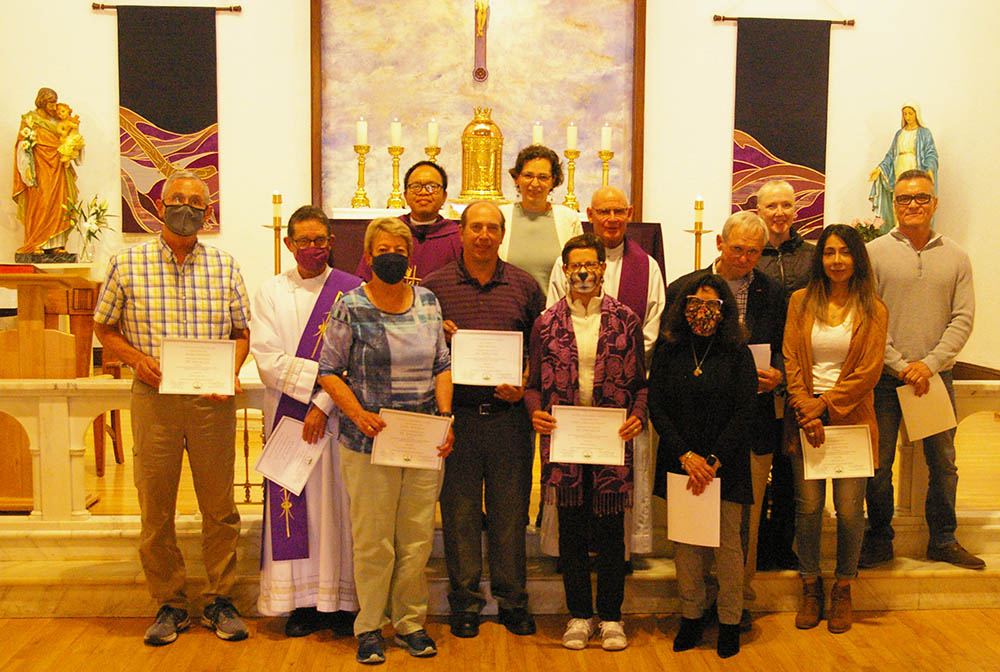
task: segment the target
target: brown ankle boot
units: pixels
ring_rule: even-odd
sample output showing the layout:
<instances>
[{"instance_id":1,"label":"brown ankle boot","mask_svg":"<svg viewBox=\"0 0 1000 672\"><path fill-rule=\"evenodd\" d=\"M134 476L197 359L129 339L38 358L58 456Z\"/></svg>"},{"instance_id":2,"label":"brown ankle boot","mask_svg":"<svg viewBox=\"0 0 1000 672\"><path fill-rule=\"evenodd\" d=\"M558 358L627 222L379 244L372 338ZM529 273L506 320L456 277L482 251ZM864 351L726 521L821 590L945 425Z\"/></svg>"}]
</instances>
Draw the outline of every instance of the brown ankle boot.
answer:
<instances>
[{"instance_id":1,"label":"brown ankle boot","mask_svg":"<svg viewBox=\"0 0 1000 672\"><path fill-rule=\"evenodd\" d=\"M810 583L803 581L802 598L795 622L796 627L800 629L808 629L818 626L823 614L824 595L821 577L817 577L816 581Z\"/></svg>"},{"instance_id":2,"label":"brown ankle boot","mask_svg":"<svg viewBox=\"0 0 1000 672\"><path fill-rule=\"evenodd\" d=\"M828 620L828 628L829 632L837 634L846 632L851 628L852 622L852 607L850 585L848 584L841 585L836 583L831 590L831 608Z\"/></svg>"}]
</instances>

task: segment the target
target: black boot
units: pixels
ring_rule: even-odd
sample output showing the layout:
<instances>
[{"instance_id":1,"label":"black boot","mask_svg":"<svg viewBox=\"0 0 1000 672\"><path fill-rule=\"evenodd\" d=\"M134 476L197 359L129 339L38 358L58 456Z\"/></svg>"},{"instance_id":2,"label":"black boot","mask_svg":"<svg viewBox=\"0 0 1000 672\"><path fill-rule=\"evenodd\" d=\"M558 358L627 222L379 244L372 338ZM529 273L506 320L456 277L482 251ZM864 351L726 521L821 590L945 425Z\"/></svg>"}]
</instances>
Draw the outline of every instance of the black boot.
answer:
<instances>
[{"instance_id":1,"label":"black boot","mask_svg":"<svg viewBox=\"0 0 1000 672\"><path fill-rule=\"evenodd\" d=\"M673 643L673 651L678 652L689 650L697 646L700 642L702 637L704 626L704 621L702 618L694 619L690 619L682 617L679 629Z\"/></svg>"},{"instance_id":2,"label":"black boot","mask_svg":"<svg viewBox=\"0 0 1000 672\"><path fill-rule=\"evenodd\" d=\"M738 654L740 650L740 636L738 624L729 625L720 623L718 630L717 651L720 658L727 658Z\"/></svg>"}]
</instances>

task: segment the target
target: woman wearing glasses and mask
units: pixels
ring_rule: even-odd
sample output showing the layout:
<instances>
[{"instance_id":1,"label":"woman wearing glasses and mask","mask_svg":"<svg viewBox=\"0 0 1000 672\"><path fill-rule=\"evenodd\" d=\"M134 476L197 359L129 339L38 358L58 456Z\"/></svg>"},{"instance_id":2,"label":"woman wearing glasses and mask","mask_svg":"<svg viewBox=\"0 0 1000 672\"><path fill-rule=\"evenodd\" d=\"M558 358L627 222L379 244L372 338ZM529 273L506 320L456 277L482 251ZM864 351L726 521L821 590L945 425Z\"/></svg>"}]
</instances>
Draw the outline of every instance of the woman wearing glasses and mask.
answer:
<instances>
[{"instance_id":1,"label":"woman wearing glasses and mask","mask_svg":"<svg viewBox=\"0 0 1000 672\"><path fill-rule=\"evenodd\" d=\"M524 396L536 432L541 435L542 484L547 501L556 505L558 514L559 547L566 600L571 617L561 643L568 649L584 649L597 628L604 650L620 650L628 646L621 615L625 581L624 512L631 507L633 491L632 442L646 423L646 388L641 321L631 309L602 292L605 252L601 238L592 233L571 238L561 252L570 292L539 317L533 328L530 343L529 377ZM557 424L551 412L555 405L626 408L626 420L618 429L618 436L625 442L623 466L552 462L550 458L551 435ZM595 625L588 554L588 540L597 551L597 621Z\"/></svg>"},{"instance_id":2,"label":"woman wearing glasses and mask","mask_svg":"<svg viewBox=\"0 0 1000 672\"><path fill-rule=\"evenodd\" d=\"M519 152L514 166L509 172L521 197L520 202L499 206L507 224L504 238L499 249L500 258L526 271L536 279L544 294L547 290L553 263L569 239L583 233L579 212L562 205L550 203L548 199L552 190L563 182L563 172L557 154L545 146L534 144L524 148Z\"/></svg>"},{"instance_id":3,"label":"woman wearing glasses and mask","mask_svg":"<svg viewBox=\"0 0 1000 672\"><path fill-rule=\"evenodd\" d=\"M743 596L743 559L740 536L741 507L752 502L748 435L755 431L754 417L758 382L754 359L746 345L747 334L740 322L736 300L723 277L712 274L695 277L686 285L668 311L664 332L653 355L649 380L649 415L660 437L654 493L665 498L667 472L688 476L686 487L699 497L716 477L721 480L720 544L716 549L675 542L675 562L682 607L681 625L672 646L676 652L694 648L701 641L706 606L705 573L714 553L719 589L717 600L719 627L717 646L718 656L726 658L739 653L739 628Z\"/></svg>"}]
</instances>

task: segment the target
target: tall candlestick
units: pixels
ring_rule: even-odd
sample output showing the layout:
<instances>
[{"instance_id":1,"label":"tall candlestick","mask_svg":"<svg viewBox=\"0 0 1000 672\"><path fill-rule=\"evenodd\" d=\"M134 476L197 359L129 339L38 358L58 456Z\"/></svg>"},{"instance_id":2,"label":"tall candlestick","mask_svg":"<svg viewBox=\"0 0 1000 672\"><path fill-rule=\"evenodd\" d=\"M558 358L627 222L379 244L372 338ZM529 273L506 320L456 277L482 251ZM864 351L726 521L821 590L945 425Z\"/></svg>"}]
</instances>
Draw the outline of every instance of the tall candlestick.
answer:
<instances>
[{"instance_id":1,"label":"tall candlestick","mask_svg":"<svg viewBox=\"0 0 1000 672\"><path fill-rule=\"evenodd\" d=\"M605 123L601 129L601 151L611 151L612 139L612 130L609 124Z\"/></svg>"},{"instance_id":2,"label":"tall candlestick","mask_svg":"<svg viewBox=\"0 0 1000 672\"><path fill-rule=\"evenodd\" d=\"M607 150L601 150L597 153L602 162L602 186L608 186L609 182L609 164L614 155L614 152Z\"/></svg>"},{"instance_id":3,"label":"tall candlestick","mask_svg":"<svg viewBox=\"0 0 1000 672\"><path fill-rule=\"evenodd\" d=\"M274 270L275 276L281 272L281 235L282 216L281 211L282 197L279 191L275 190L272 196L272 226L274 233Z\"/></svg>"},{"instance_id":4,"label":"tall candlestick","mask_svg":"<svg viewBox=\"0 0 1000 672\"><path fill-rule=\"evenodd\" d=\"M570 123L566 130L566 142L568 150L577 150L578 138L578 129L573 121Z\"/></svg>"},{"instance_id":5,"label":"tall candlestick","mask_svg":"<svg viewBox=\"0 0 1000 672\"><path fill-rule=\"evenodd\" d=\"M439 125L433 117L428 124L427 130L428 134L428 146L433 147L438 146L439 134Z\"/></svg>"},{"instance_id":6,"label":"tall candlestick","mask_svg":"<svg viewBox=\"0 0 1000 672\"><path fill-rule=\"evenodd\" d=\"M702 236L712 231L703 227L703 218L704 202L700 196L696 197L694 208L695 210L695 217L694 228L684 231L694 234L695 238L694 261L694 268L697 269L701 268L701 240Z\"/></svg>"},{"instance_id":7,"label":"tall candlestick","mask_svg":"<svg viewBox=\"0 0 1000 672\"><path fill-rule=\"evenodd\" d=\"M398 118L394 118L390 125L390 145L396 147L402 146L401 136L402 137L401 123Z\"/></svg>"},{"instance_id":8,"label":"tall candlestick","mask_svg":"<svg viewBox=\"0 0 1000 672\"><path fill-rule=\"evenodd\" d=\"M365 208L370 207L370 201L366 194L365 185L365 165L366 161L365 156L370 150L370 145L355 145L354 150L358 155L358 177L357 188L351 202L352 208Z\"/></svg>"},{"instance_id":9,"label":"tall candlestick","mask_svg":"<svg viewBox=\"0 0 1000 672\"><path fill-rule=\"evenodd\" d=\"M567 149L564 153L568 160L567 165L567 191L566 196L562 204L567 207L579 211L579 205L575 193L575 161L580 155L580 151L573 149Z\"/></svg>"},{"instance_id":10,"label":"tall candlestick","mask_svg":"<svg viewBox=\"0 0 1000 672\"><path fill-rule=\"evenodd\" d=\"M360 145L363 146L368 144L368 124L364 117L360 117L356 123L356 145Z\"/></svg>"},{"instance_id":11,"label":"tall candlestick","mask_svg":"<svg viewBox=\"0 0 1000 672\"><path fill-rule=\"evenodd\" d=\"M532 128L532 144L541 145L543 144L543 129L542 125L540 121L536 121Z\"/></svg>"},{"instance_id":12,"label":"tall candlestick","mask_svg":"<svg viewBox=\"0 0 1000 672\"><path fill-rule=\"evenodd\" d=\"M400 155L404 152L404 148L400 145L393 145L388 148L388 152L392 157L392 169L393 173L392 190L386 206L388 208L401 208L405 205L400 188L399 166L400 168Z\"/></svg>"}]
</instances>

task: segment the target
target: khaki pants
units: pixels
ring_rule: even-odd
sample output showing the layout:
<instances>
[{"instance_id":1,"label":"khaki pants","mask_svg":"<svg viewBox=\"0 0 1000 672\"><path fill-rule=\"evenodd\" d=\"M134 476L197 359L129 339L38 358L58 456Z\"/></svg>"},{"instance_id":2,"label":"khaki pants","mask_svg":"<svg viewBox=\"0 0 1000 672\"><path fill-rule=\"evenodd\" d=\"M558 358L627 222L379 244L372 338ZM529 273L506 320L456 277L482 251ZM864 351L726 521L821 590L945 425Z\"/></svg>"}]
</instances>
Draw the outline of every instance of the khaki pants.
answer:
<instances>
[{"instance_id":1,"label":"khaki pants","mask_svg":"<svg viewBox=\"0 0 1000 672\"><path fill-rule=\"evenodd\" d=\"M744 553L744 600L751 601L755 600L756 596L751 584L756 572L758 539L763 500L773 459L773 454L759 455L751 452L750 458L753 504L744 506L749 509L744 514L744 523L749 527L741 531L746 535L743 541L745 546Z\"/></svg>"},{"instance_id":2,"label":"khaki pants","mask_svg":"<svg viewBox=\"0 0 1000 672\"><path fill-rule=\"evenodd\" d=\"M423 628L429 596L425 572L432 548L435 504L441 487L443 471L371 465L371 456L340 446L340 459L342 474L350 499L350 515L353 540L354 576L360 610L353 625L355 634L381 629L391 619L396 634L407 635Z\"/></svg>"},{"instance_id":3,"label":"khaki pants","mask_svg":"<svg viewBox=\"0 0 1000 672\"><path fill-rule=\"evenodd\" d=\"M236 552L240 527L240 517L233 498L235 450L235 401L231 398L223 402L187 395L160 395L155 388L137 380L133 383L131 414L134 442L134 477L140 504L142 525L139 552L150 593L157 603L187 609L184 560L177 545L174 520L178 487L183 455L186 448L202 521L202 544L208 582L202 595L210 601L217 597L229 597L235 580Z\"/></svg>"}]
</instances>

